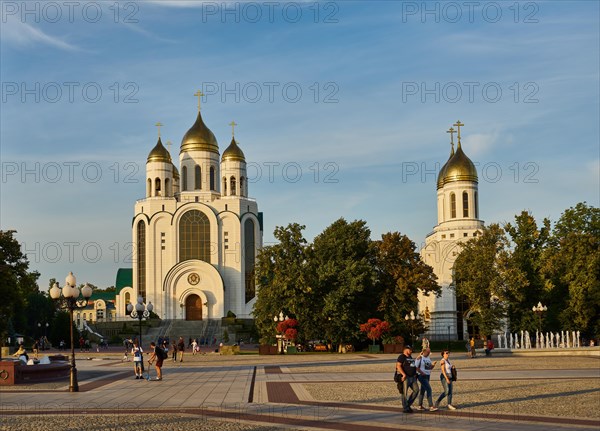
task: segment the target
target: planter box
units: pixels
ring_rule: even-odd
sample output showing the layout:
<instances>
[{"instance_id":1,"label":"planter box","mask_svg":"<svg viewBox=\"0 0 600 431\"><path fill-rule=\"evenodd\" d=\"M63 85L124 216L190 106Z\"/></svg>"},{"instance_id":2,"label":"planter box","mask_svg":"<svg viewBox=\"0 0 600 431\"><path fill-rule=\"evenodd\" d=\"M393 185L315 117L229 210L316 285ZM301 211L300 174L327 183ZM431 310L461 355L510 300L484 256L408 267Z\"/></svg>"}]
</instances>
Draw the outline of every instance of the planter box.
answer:
<instances>
[{"instance_id":1,"label":"planter box","mask_svg":"<svg viewBox=\"0 0 600 431\"><path fill-rule=\"evenodd\" d=\"M379 345L369 345L368 352L371 353L380 353L381 350Z\"/></svg>"},{"instance_id":2,"label":"planter box","mask_svg":"<svg viewBox=\"0 0 600 431\"><path fill-rule=\"evenodd\" d=\"M296 354L298 353L297 348L296 346L287 346L286 353L289 354Z\"/></svg>"},{"instance_id":3,"label":"planter box","mask_svg":"<svg viewBox=\"0 0 600 431\"><path fill-rule=\"evenodd\" d=\"M388 354L397 353L402 353L404 345L402 344L384 344L384 353Z\"/></svg>"},{"instance_id":4,"label":"planter box","mask_svg":"<svg viewBox=\"0 0 600 431\"><path fill-rule=\"evenodd\" d=\"M277 353L277 346L265 345L260 345L259 348L259 355L276 355Z\"/></svg>"}]
</instances>

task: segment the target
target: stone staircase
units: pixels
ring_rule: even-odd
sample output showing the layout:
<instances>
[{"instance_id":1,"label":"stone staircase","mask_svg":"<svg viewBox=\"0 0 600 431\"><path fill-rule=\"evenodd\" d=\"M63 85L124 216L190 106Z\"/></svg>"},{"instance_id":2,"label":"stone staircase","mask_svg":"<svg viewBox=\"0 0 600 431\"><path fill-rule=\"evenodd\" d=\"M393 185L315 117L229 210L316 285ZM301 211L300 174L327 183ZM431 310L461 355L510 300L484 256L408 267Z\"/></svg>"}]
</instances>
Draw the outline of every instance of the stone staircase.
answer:
<instances>
[{"instance_id":1,"label":"stone staircase","mask_svg":"<svg viewBox=\"0 0 600 431\"><path fill-rule=\"evenodd\" d=\"M186 348L190 338L197 340L200 345L207 346L220 343L222 338L221 327L221 319L206 319L198 321L172 320L160 327L165 329L157 333L155 340L160 336L168 336L171 342L178 340L180 336L185 340Z\"/></svg>"}]
</instances>

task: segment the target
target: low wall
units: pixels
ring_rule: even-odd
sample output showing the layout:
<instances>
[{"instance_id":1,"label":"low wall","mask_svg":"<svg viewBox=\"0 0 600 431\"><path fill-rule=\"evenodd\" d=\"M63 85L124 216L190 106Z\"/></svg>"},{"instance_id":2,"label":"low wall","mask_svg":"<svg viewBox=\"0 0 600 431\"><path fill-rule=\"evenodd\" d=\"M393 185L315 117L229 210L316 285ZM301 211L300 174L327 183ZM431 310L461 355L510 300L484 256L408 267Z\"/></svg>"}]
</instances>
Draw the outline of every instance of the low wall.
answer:
<instances>
[{"instance_id":1,"label":"low wall","mask_svg":"<svg viewBox=\"0 0 600 431\"><path fill-rule=\"evenodd\" d=\"M62 379L69 376L70 372L70 365L65 362L59 362L47 364L28 365L24 365L19 361L0 361L0 386L14 385L17 384L43 382Z\"/></svg>"}]
</instances>

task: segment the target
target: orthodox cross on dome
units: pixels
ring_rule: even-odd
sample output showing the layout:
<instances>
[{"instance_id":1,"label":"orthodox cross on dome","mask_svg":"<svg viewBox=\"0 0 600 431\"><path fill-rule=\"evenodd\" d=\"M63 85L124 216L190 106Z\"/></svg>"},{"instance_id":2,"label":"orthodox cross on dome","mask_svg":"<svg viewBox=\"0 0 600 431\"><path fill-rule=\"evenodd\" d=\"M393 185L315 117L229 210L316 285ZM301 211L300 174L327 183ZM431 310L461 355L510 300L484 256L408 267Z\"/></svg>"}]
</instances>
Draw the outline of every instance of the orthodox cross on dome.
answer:
<instances>
[{"instance_id":1,"label":"orthodox cross on dome","mask_svg":"<svg viewBox=\"0 0 600 431\"><path fill-rule=\"evenodd\" d=\"M236 121L232 121L232 122L228 124L232 127L232 137L234 137L235 127L236 125L237 127L237 123L234 122Z\"/></svg>"},{"instance_id":2,"label":"orthodox cross on dome","mask_svg":"<svg viewBox=\"0 0 600 431\"><path fill-rule=\"evenodd\" d=\"M154 125L157 127L158 131L158 136L160 139L161 135L161 132L160 127L164 125L163 124L159 122L158 122Z\"/></svg>"},{"instance_id":3,"label":"orthodox cross on dome","mask_svg":"<svg viewBox=\"0 0 600 431\"><path fill-rule=\"evenodd\" d=\"M452 126L456 126L457 128L457 134L458 144L460 145L461 142L460 127L464 126L464 123L461 123L460 120L456 120L458 121Z\"/></svg>"},{"instance_id":4,"label":"orthodox cross on dome","mask_svg":"<svg viewBox=\"0 0 600 431\"><path fill-rule=\"evenodd\" d=\"M454 150L454 146L453 137L454 133L456 133L456 132L452 126L451 128L446 132L451 134L451 143L452 151Z\"/></svg>"},{"instance_id":5,"label":"orthodox cross on dome","mask_svg":"<svg viewBox=\"0 0 600 431\"><path fill-rule=\"evenodd\" d=\"M197 97L198 97L198 110L200 113L201 105L201 97L204 96L204 92L203 94L201 90L199 90L193 95Z\"/></svg>"}]
</instances>

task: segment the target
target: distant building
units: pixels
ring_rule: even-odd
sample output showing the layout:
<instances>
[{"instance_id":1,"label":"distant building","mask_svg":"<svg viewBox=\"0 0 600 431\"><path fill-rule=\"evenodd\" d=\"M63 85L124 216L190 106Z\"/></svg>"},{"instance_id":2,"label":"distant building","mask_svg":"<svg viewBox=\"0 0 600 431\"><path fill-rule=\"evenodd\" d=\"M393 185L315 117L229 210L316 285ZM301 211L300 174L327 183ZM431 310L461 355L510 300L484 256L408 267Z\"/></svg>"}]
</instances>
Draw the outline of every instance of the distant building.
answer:
<instances>
[{"instance_id":1,"label":"distant building","mask_svg":"<svg viewBox=\"0 0 600 431\"><path fill-rule=\"evenodd\" d=\"M452 128L448 131L451 135L451 151L449 159L439 172L437 183L437 224L434 229L426 238L425 246L421 251L422 260L432 267L442 288L441 297L419 295L419 312L426 317L428 328L427 337L433 340L463 339L467 331L461 307L457 303L455 292L451 287L453 280L453 266L460 249L457 245L479 235L485 223L479 218L478 178L475 166L462 150L460 128L464 124L457 122L457 148L454 152L453 135L456 131Z\"/></svg>"}]
</instances>

